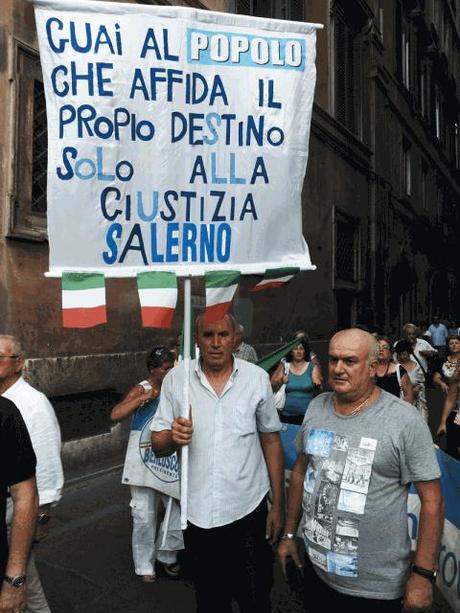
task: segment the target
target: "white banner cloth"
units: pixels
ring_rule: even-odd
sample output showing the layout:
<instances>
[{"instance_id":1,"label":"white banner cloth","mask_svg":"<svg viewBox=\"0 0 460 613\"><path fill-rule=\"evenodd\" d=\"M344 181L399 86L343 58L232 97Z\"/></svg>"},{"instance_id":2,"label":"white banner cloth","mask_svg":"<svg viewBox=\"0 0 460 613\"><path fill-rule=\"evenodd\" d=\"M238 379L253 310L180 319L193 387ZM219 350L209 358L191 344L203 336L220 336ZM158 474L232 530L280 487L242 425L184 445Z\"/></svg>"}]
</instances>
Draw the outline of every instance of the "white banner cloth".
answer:
<instances>
[{"instance_id":1,"label":"white banner cloth","mask_svg":"<svg viewBox=\"0 0 460 613\"><path fill-rule=\"evenodd\" d=\"M144 270L168 270L180 275L201 275L209 269L233 269L247 274L264 272L266 268L287 267L313 268L302 232L301 193L306 168L315 78L316 24L263 19L177 7L70 0L34 0L35 11L46 98L48 122L48 229L50 245L50 276L58 276L64 271L99 271L108 276L130 276Z\"/></svg>"}]
</instances>

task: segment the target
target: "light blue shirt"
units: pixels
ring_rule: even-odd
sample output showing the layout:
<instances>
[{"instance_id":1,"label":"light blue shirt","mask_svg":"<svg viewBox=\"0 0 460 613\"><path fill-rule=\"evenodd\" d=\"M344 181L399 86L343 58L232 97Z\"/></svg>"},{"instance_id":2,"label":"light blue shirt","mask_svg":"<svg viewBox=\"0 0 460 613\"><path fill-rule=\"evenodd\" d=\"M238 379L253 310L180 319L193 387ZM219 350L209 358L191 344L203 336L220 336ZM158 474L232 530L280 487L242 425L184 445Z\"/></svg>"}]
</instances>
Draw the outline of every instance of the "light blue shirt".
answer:
<instances>
[{"instance_id":1,"label":"light blue shirt","mask_svg":"<svg viewBox=\"0 0 460 613\"><path fill-rule=\"evenodd\" d=\"M441 323L437 324L439 325L431 324L428 329L430 333L432 342L436 346L443 346L446 344L446 340L448 335L448 331L445 325Z\"/></svg>"},{"instance_id":2,"label":"light blue shirt","mask_svg":"<svg viewBox=\"0 0 460 613\"><path fill-rule=\"evenodd\" d=\"M267 373L258 366L235 358L232 372L219 398L202 371L199 360L191 360L190 387L190 398L194 432L189 448L188 521L202 528L212 528L229 524L247 515L255 509L269 490L269 477L258 433L279 431L281 426L274 404L272 391ZM163 382L159 407L152 421L151 430L156 431L170 430L173 419L183 414L183 393L184 367L182 363L169 372Z\"/></svg>"}]
</instances>

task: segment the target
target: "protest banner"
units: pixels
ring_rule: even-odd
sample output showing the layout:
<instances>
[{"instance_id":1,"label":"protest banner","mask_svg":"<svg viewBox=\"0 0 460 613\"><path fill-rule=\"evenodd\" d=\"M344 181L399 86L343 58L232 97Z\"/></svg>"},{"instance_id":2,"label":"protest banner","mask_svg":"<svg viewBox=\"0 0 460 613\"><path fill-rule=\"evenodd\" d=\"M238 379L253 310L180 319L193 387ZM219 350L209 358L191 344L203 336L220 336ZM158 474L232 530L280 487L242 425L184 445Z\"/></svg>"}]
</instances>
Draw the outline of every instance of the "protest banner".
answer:
<instances>
[{"instance_id":1,"label":"protest banner","mask_svg":"<svg viewBox=\"0 0 460 613\"><path fill-rule=\"evenodd\" d=\"M127 277L146 270L166 270L181 275L201 275L210 270L237 270L244 274L263 274L267 268L297 267L303 270L314 269L302 233L301 192L306 168L315 77L316 24L256 18L186 8L77 0L34 0L48 117L48 229L50 244L49 276L60 276L63 271L102 272L106 276Z\"/></svg>"},{"instance_id":2,"label":"protest banner","mask_svg":"<svg viewBox=\"0 0 460 613\"><path fill-rule=\"evenodd\" d=\"M441 471L441 480L445 506L444 529L441 544L438 575L436 584L455 612L460 612L460 462L454 459L441 450L436 448L437 457ZM420 505L420 500L413 485L408 500L408 519L409 531L413 550L415 547L419 523Z\"/></svg>"}]
</instances>

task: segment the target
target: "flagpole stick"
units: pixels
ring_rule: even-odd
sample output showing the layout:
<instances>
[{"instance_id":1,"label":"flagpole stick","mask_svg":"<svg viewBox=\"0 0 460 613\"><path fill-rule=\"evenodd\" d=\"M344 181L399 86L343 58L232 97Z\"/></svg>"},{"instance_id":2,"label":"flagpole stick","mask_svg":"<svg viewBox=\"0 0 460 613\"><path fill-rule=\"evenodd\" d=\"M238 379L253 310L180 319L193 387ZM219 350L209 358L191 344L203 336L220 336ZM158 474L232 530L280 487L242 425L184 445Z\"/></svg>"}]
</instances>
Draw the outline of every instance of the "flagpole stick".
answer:
<instances>
[{"instance_id":1,"label":"flagpole stick","mask_svg":"<svg viewBox=\"0 0 460 613\"><path fill-rule=\"evenodd\" d=\"M184 332L183 353L184 378L183 401L183 416L189 419L190 409L189 389L190 381L190 360L191 338L191 277L184 278L184 324L183 328ZM181 530L187 529L187 513L188 491L188 464L189 454L188 445L181 448L181 466L180 470L181 478Z\"/></svg>"},{"instance_id":2,"label":"flagpole stick","mask_svg":"<svg viewBox=\"0 0 460 613\"><path fill-rule=\"evenodd\" d=\"M163 533L161 543L161 549L165 548L168 529L169 527L170 518L172 506L173 498L172 496L169 496L164 519L163 522Z\"/></svg>"}]
</instances>

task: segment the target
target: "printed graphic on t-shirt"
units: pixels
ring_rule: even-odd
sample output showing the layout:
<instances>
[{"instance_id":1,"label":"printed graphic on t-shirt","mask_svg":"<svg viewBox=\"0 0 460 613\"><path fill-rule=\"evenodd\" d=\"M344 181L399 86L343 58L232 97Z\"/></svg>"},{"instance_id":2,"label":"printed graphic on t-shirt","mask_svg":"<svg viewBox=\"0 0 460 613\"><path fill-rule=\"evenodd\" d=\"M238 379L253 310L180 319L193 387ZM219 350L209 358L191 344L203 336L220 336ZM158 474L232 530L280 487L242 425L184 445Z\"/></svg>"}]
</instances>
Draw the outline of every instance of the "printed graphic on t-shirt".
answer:
<instances>
[{"instance_id":1,"label":"printed graphic on t-shirt","mask_svg":"<svg viewBox=\"0 0 460 613\"><path fill-rule=\"evenodd\" d=\"M359 537L359 515L363 515L372 472L372 467L377 446L377 440L368 437L352 438L319 428L313 428L307 432L304 450L310 456L304 482L303 510L305 514L304 535L311 562L330 573L350 577L358 577Z\"/></svg>"},{"instance_id":2,"label":"printed graphic on t-shirt","mask_svg":"<svg viewBox=\"0 0 460 613\"><path fill-rule=\"evenodd\" d=\"M305 534L309 541L313 542L329 550L331 549L332 539L331 541L332 533L332 524L325 520L320 520L313 517L306 519L304 530L305 528Z\"/></svg>"},{"instance_id":3,"label":"printed graphic on t-shirt","mask_svg":"<svg viewBox=\"0 0 460 613\"><path fill-rule=\"evenodd\" d=\"M328 522L332 522L335 510L337 506L337 502L339 494L339 487L326 481L320 483L316 500L315 516L319 519L324 520Z\"/></svg>"},{"instance_id":4,"label":"printed graphic on t-shirt","mask_svg":"<svg viewBox=\"0 0 460 613\"><path fill-rule=\"evenodd\" d=\"M305 545L307 549L309 557L313 564L321 568L325 571L327 571L327 558L325 554L318 550L308 545L308 541L305 541Z\"/></svg>"},{"instance_id":5,"label":"printed graphic on t-shirt","mask_svg":"<svg viewBox=\"0 0 460 613\"><path fill-rule=\"evenodd\" d=\"M328 572L343 576L354 577L358 577L357 556L340 554L341 553L329 552L327 554L327 568Z\"/></svg>"},{"instance_id":6,"label":"printed graphic on t-shirt","mask_svg":"<svg viewBox=\"0 0 460 613\"><path fill-rule=\"evenodd\" d=\"M309 493L313 493L315 486L316 482L317 472L312 466L308 465L304 481L304 490Z\"/></svg>"},{"instance_id":7,"label":"printed graphic on t-shirt","mask_svg":"<svg viewBox=\"0 0 460 613\"><path fill-rule=\"evenodd\" d=\"M314 428L309 431L306 447L306 453L314 456L329 457L334 439L334 432Z\"/></svg>"},{"instance_id":8,"label":"printed graphic on t-shirt","mask_svg":"<svg viewBox=\"0 0 460 613\"><path fill-rule=\"evenodd\" d=\"M341 489L337 508L339 510L361 515L364 513L365 504L366 500L366 495L351 491L343 489Z\"/></svg>"},{"instance_id":9,"label":"printed graphic on t-shirt","mask_svg":"<svg viewBox=\"0 0 460 613\"><path fill-rule=\"evenodd\" d=\"M358 550L359 526L359 521L345 517L339 517L337 521L334 542L332 547L334 551L344 554L357 554Z\"/></svg>"},{"instance_id":10,"label":"printed graphic on t-shirt","mask_svg":"<svg viewBox=\"0 0 460 613\"><path fill-rule=\"evenodd\" d=\"M339 435L336 434L334 437L333 444L333 449L346 452L348 449L348 440L346 437Z\"/></svg>"},{"instance_id":11,"label":"printed graphic on t-shirt","mask_svg":"<svg viewBox=\"0 0 460 613\"><path fill-rule=\"evenodd\" d=\"M341 483L341 488L352 491L366 494L368 490L371 475L374 452L368 449L350 448L348 452Z\"/></svg>"},{"instance_id":12,"label":"printed graphic on t-shirt","mask_svg":"<svg viewBox=\"0 0 460 613\"><path fill-rule=\"evenodd\" d=\"M377 444L377 440L375 439L368 438L364 437L362 437L360 441L359 447L364 449L368 449L375 452Z\"/></svg>"},{"instance_id":13,"label":"printed graphic on t-shirt","mask_svg":"<svg viewBox=\"0 0 460 613\"><path fill-rule=\"evenodd\" d=\"M344 467L344 461L341 459L333 459L332 458L324 460L322 467L322 472L321 477L331 483L339 484L341 480Z\"/></svg>"}]
</instances>

